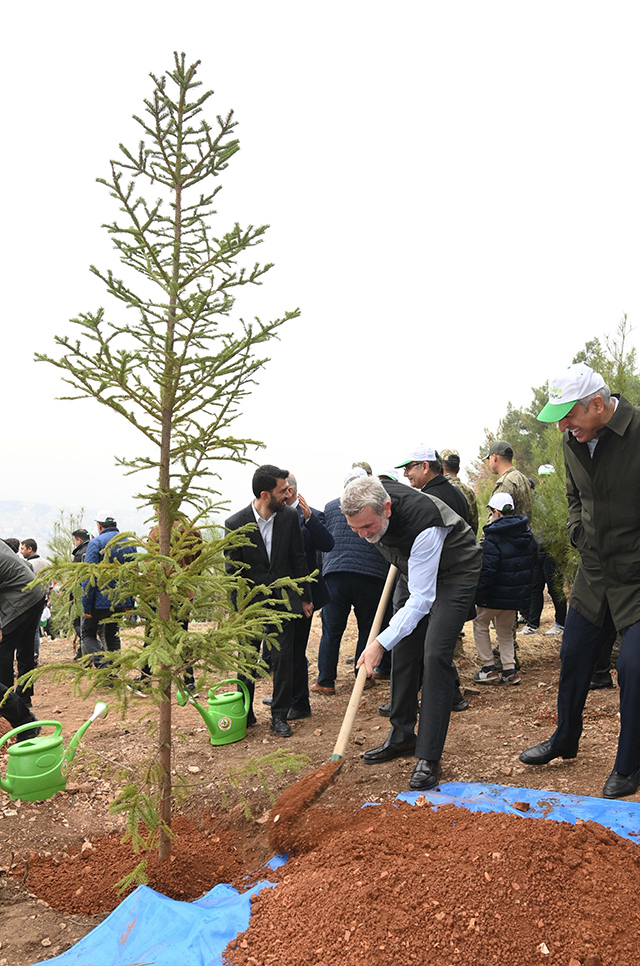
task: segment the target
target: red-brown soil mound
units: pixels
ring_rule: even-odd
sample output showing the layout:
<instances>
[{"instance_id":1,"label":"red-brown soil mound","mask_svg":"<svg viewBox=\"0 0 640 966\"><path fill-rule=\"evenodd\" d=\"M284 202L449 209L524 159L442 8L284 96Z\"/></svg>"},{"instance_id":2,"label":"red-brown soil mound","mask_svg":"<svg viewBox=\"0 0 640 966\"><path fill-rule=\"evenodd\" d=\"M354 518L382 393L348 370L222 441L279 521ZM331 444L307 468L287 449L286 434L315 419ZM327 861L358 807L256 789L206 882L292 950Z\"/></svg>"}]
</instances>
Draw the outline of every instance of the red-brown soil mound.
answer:
<instances>
[{"instance_id":1,"label":"red-brown soil mound","mask_svg":"<svg viewBox=\"0 0 640 966\"><path fill-rule=\"evenodd\" d=\"M365 808L350 818L349 827L324 840L322 816L318 815L316 844L309 853L292 857L280 871L278 885L256 896L250 928L227 948L227 961L234 966L301 966L368 966L374 964L453 966L527 966L535 962L571 966L636 966L640 960L639 935L640 848L593 822L570 824L510 815L473 813L451 805L434 810L422 798L417 806L400 803Z\"/></svg>"},{"instance_id":2,"label":"red-brown soil mound","mask_svg":"<svg viewBox=\"0 0 640 966\"><path fill-rule=\"evenodd\" d=\"M30 890L60 911L69 914L97 915L110 912L123 897L116 894L115 885L136 867L142 856L134 854L129 843L123 843L121 834L98 836L89 846L69 848L60 855L31 853L28 864L27 883ZM179 817L173 823L174 839L170 861L159 864L156 852L150 853L146 870L148 885L167 896L184 901L191 901L201 896L219 882L237 882L242 876L247 858L235 847L232 835L229 831L197 828L190 820Z\"/></svg>"}]
</instances>

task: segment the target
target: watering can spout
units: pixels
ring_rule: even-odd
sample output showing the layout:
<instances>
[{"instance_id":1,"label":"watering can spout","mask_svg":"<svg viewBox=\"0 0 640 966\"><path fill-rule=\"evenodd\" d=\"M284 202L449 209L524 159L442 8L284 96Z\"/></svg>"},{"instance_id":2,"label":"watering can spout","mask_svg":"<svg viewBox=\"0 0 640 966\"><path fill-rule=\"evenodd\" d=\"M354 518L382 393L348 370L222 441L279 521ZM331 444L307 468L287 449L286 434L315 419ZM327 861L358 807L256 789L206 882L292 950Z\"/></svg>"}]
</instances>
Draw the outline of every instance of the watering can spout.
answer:
<instances>
[{"instance_id":1,"label":"watering can spout","mask_svg":"<svg viewBox=\"0 0 640 966\"><path fill-rule=\"evenodd\" d=\"M107 716L108 710L108 706L103 702L97 702L93 712L89 718L78 730L71 740L64 754L64 757L69 765L72 762L82 737L91 723L99 718L103 718Z\"/></svg>"}]
</instances>

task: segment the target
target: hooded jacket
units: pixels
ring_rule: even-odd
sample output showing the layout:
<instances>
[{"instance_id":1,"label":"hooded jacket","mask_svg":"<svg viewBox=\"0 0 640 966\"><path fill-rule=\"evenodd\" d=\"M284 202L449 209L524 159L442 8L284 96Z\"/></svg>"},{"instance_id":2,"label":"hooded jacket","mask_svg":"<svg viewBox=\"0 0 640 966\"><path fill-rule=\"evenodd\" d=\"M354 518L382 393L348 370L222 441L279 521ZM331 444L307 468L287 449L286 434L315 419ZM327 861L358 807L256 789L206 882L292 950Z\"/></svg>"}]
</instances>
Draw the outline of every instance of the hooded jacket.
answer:
<instances>
[{"instance_id":1,"label":"hooded jacket","mask_svg":"<svg viewBox=\"0 0 640 966\"><path fill-rule=\"evenodd\" d=\"M528 609L531 599L532 575L537 555L536 544L525 515L502 516L484 527L482 568L476 594L476 604L485 608L508 610Z\"/></svg>"}]
</instances>

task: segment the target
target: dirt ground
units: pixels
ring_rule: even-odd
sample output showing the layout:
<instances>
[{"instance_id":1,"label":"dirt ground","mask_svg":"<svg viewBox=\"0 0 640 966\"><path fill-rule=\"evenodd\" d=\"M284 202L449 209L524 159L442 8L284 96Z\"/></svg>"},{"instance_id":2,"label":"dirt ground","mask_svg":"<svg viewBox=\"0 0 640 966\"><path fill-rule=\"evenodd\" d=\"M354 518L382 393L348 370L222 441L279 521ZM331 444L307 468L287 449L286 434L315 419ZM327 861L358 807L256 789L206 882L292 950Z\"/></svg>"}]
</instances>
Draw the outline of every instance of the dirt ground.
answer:
<instances>
[{"instance_id":1,"label":"dirt ground","mask_svg":"<svg viewBox=\"0 0 640 966\"><path fill-rule=\"evenodd\" d=\"M151 702L135 698L125 721L113 714L92 724L74 761L66 791L40 804L13 801L0 790L0 966L26 966L61 953L94 927L119 902L112 885L138 861L127 844L120 844L125 821L108 813L117 785L116 770L132 766L150 740L147 729L153 718ZM343 640L336 696L311 695L313 717L293 723L294 735L289 739L274 739L269 729L269 710L260 700L271 692L269 681L257 682L255 707L258 722L241 742L214 748L201 718L192 708L174 705L175 769L189 779L188 796L177 804L173 861L159 869L151 862L148 876L153 887L176 898L194 899L221 881L240 885L246 875L255 874L270 856L266 830L271 797L256 773L237 777L238 788L227 777L248 762L281 748L309 757L303 775L329 760L351 692L353 669L345 659L355 651L355 625L350 624ZM470 628L466 626L465 657L458 665L470 708L453 715L443 758L443 781L487 782L599 797L614 760L618 729L618 689L589 693L580 755L572 762L555 761L545 768L528 768L517 761L522 749L549 736L554 727L560 640L541 635L525 638L520 645L522 684L518 687L473 685L472 674L478 667ZM402 758L377 766L363 765L363 753L384 741L389 723L377 711L389 698L388 682L381 682L364 694L351 739L350 752L338 780L322 795L321 807L330 811L337 828L364 802L387 802L406 789L415 759ZM60 719L66 744L93 709L93 700L82 702L66 685L52 685L39 682L33 706L40 719ZM43 641L40 661L68 660L72 647L69 641ZM290 771L280 776L269 770L266 778L275 796L297 780ZM310 681L314 681L320 622L315 618L309 647ZM6 748L0 752L0 776L6 773ZM541 632L552 624L551 611L544 613ZM0 735L9 726L0 718Z\"/></svg>"}]
</instances>

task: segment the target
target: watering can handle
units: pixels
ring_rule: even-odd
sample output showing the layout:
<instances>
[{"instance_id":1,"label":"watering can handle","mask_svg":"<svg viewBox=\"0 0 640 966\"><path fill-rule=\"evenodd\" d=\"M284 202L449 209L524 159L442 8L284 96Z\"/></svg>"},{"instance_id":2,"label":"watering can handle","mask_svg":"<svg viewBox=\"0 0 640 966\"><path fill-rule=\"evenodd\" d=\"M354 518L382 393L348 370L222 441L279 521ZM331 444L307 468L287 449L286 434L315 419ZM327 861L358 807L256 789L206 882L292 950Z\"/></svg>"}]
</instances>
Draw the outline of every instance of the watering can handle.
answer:
<instances>
[{"instance_id":1,"label":"watering can handle","mask_svg":"<svg viewBox=\"0 0 640 966\"><path fill-rule=\"evenodd\" d=\"M62 732L62 725L59 721L49 720L43 720L28 722L13 729L8 732L0 738L0 747L9 739L25 731L46 726L54 727L57 731L52 737L59 738Z\"/></svg>"},{"instance_id":2,"label":"watering can handle","mask_svg":"<svg viewBox=\"0 0 640 966\"><path fill-rule=\"evenodd\" d=\"M244 710L245 714L248 714L250 703L250 698L248 689L242 680L237 679L226 679L220 682L210 690L216 691L225 684L238 684L242 690L244 697Z\"/></svg>"}]
</instances>

